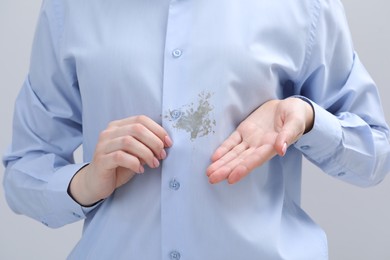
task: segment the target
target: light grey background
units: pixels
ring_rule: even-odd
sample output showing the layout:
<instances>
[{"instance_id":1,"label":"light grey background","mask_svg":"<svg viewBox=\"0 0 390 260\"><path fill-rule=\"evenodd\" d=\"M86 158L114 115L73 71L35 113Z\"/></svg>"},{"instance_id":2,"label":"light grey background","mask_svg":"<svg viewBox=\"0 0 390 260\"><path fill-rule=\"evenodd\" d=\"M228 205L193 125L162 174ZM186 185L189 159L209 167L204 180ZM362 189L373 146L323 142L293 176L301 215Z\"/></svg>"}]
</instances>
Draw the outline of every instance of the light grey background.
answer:
<instances>
[{"instance_id":1,"label":"light grey background","mask_svg":"<svg viewBox=\"0 0 390 260\"><path fill-rule=\"evenodd\" d=\"M305 160L305 168L303 182L303 207L315 221L323 227L328 236L331 260L390 260L390 176L378 186L367 189L360 188L335 180L321 172ZM14 100L28 69L29 59L32 39L41 1L37 0L0 0L0 117L1 127L0 134L0 153L3 154L11 139L11 125ZM367 1L343 0L345 6L356 48L366 67L378 84L388 122L390 122L390 51L390 2L386 0L373 0ZM0 259L64 259L80 237L82 225L77 223L58 229L52 230L26 217L17 215L10 211L5 201L2 187L0 187ZM2 180L3 167L0 165L0 172Z\"/></svg>"}]
</instances>

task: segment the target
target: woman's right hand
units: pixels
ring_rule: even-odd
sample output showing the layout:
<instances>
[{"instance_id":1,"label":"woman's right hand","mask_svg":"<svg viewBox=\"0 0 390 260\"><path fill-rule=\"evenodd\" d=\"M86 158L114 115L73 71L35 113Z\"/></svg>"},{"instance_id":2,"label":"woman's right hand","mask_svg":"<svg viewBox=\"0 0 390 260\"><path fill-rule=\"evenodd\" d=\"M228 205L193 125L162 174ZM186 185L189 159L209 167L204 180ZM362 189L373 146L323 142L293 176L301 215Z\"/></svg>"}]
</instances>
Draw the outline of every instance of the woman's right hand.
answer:
<instances>
[{"instance_id":1,"label":"woman's right hand","mask_svg":"<svg viewBox=\"0 0 390 260\"><path fill-rule=\"evenodd\" d=\"M165 148L172 146L172 142L166 131L158 124L148 117L144 116L135 116L120 120L114 121L109 124L106 130L101 132L95 151L92 162L76 173L71 182L69 190L72 197L80 204L85 206L92 205L98 201L106 198L112 194L115 189L126 183L136 174L143 173L145 164L152 168L157 168L160 164L159 160L165 159L166 155Z\"/></svg>"}]
</instances>

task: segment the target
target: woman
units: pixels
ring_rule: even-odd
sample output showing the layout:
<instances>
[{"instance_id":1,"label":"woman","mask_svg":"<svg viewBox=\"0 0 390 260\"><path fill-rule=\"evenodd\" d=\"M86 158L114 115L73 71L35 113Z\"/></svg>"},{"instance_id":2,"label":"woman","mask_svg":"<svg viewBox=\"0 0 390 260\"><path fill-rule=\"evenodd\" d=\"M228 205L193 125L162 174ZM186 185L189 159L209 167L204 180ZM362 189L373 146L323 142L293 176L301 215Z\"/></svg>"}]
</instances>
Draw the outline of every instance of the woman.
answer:
<instances>
[{"instance_id":1,"label":"woman","mask_svg":"<svg viewBox=\"0 0 390 260\"><path fill-rule=\"evenodd\" d=\"M47 0L43 5L33 48L30 72L16 102L14 136L11 148L4 160L7 167L5 181L7 200L13 209L55 228L85 218L83 237L68 258L75 259L104 259L109 258L146 259L327 259L326 236L300 208L301 156L305 156L332 176L360 186L374 185L383 179L390 167L388 133L375 85L354 52L343 10L339 1L213 1L98 1L94 2ZM82 143L85 164L73 164L72 153Z\"/></svg>"}]
</instances>

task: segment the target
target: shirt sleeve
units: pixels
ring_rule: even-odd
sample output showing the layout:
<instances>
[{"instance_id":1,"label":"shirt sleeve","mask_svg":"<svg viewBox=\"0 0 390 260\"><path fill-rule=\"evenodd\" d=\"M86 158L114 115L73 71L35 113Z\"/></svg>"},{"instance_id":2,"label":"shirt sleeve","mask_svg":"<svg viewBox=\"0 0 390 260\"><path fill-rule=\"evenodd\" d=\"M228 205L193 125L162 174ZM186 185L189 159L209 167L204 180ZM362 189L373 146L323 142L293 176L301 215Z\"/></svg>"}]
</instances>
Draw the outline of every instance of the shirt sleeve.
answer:
<instances>
[{"instance_id":1,"label":"shirt sleeve","mask_svg":"<svg viewBox=\"0 0 390 260\"><path fill-rule=\"evenodd\" d=\"M3 158L3 162L6 168L3 182L6 198L9 205L16 213L27 215L51 227L58 227L84 218L91 209L83 208L68 195L67 190L70 181L73 176L85 164L74 164L73 153L82 142L81 107L81 100L71 59L65 61L59 59L60 39L63 28L61 8L58 1L44 1L42 6L33 44L29 75L26 79L16 100L14 114L12 143Z\"/></svg>"},{"instance_id":2,"label":"shirt sleeve","mask_svg":"<svg viewBox=\"0 0 390 260\"><path fill-rule=\"evenodd\" d=\"M377 87L354 50L344 11L339 0L323 1L319 0L316 8L306 60L306 66L302 74L302 80L297 94L304 96L312 103L315 113L315 120L313 129L294 144L308 159L330 175L355 185L364 187L374 185L380 182L390 170L390 157L389 130L385 120Z\"/></svg>"}]
</instances>

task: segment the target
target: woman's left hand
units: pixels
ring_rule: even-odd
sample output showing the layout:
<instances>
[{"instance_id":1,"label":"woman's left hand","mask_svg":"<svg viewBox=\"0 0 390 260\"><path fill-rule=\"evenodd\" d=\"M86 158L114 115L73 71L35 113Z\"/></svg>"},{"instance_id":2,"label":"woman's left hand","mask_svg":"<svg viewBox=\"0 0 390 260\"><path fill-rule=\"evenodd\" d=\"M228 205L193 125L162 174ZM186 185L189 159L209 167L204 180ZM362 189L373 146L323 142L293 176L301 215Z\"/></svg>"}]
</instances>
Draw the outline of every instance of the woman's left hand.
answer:
<instances>
[{"instance_id":1,"label":"woman's left hand","mask_svg":"<svg viewBox=\"0 0 390 260\"><path fill-rule=\"evenodd\" d=\"M212 163L207 169L207 173L210 183L214 184L227 179L228 183L232 184L237 182L247 175L255 168L260 166L278 154L284 156L288 146L296 141L305 133L312 129L314 121L314 111L310 104L299 98L288 98L283 100L271 100L266 102L249 115L212 155Z\"/></svg>"}]
</instances>

